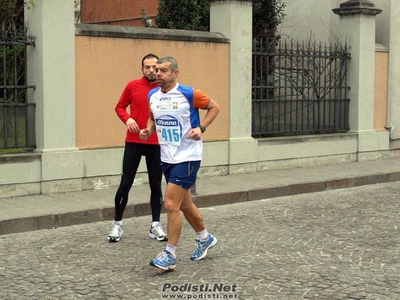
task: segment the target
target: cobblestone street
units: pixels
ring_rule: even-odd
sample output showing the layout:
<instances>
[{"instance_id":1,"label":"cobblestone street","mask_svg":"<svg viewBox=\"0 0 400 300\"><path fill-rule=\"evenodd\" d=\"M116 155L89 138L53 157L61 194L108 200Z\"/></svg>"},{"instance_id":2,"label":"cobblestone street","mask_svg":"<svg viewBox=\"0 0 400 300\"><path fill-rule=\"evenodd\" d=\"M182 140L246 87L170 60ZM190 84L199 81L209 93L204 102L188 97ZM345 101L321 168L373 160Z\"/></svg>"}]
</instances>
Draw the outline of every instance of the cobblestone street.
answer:
<instances>
[{"instance_id":1,"label":"cobblestone street","mask_svg":"<svg viewBox=\"0 0 400 300\"><path fill-rule=\"evenodd\" d=\"M111 227L110 222L102 222L0 236L1 265L0 270L0 299L161 299L161 288L163 284L180 285L220 284L237 286L236 292L225 296L237 297L229 299L400 299L400 260L399 256L400 184L394 182L256 201L212 207L202 209L207 227L218 239L218 243L203 261L190 261L190 256L195 249L195 235L189 225L185 223L177 253L177 271L165 272L149 266L149 261L164 248L165 244L148 238L150 216L124 219L124 235L120 243L107 243L107 235ZM191 293L192 299L201 299L198 294ZM166 215L162 215L162 223L166 227Z\"/></svg>"}]
</instances>

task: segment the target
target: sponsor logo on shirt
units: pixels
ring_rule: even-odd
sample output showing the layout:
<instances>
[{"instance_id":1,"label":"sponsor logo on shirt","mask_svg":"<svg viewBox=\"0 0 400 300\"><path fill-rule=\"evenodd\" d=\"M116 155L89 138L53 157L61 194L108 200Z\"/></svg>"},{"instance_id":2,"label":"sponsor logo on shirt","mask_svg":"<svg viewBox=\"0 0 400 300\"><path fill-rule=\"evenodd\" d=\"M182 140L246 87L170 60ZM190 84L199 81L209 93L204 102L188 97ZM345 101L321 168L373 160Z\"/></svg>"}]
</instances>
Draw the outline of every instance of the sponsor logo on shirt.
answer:
<instances>
[{"instance_id":1,"label":"sponsor logo on shirt","mask_svg":"<svg viewBox=\"0 0 400 300\"><path fill-rule=\"evenodd\" d=\"M177 120L165 119L157 119L156 121L156 125L167 126L178 126L178 122Z\"/></svg>"}]
</instances>

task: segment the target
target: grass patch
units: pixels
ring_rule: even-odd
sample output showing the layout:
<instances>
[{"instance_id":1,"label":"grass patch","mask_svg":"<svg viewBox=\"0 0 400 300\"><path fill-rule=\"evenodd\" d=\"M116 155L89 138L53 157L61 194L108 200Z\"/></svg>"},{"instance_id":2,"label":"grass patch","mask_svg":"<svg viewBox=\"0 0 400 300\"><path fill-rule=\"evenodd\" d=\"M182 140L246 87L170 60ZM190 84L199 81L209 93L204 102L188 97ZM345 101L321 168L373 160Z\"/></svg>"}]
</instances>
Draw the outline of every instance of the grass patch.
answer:
<instances>
[{"instance_id":1,"label":"grass patch","mask_svg":"<svg viewBox=\"0 0 400 300\"><path fill-rule=\"evenodd\" d=\"M0 149L0 155L3 154L15 154L26 153L33 152L34 149L20 148L11 148L9 149Z\"/></svg>"}]
</instances>

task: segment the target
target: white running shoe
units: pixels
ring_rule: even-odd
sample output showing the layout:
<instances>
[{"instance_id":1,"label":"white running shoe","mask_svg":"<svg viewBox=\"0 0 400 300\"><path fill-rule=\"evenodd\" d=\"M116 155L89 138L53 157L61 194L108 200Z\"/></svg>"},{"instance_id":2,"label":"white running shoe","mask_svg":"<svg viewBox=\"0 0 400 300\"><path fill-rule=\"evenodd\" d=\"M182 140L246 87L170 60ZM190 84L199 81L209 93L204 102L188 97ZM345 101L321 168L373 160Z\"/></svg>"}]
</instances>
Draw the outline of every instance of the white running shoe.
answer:
<instances>
[{"instance_id":1,"label":"white running shoe","mask_svg":"<svg viewBox=\"0 0 400 300\"><path fill-rule=\"evenodd\" d=\"M167 235L164 231L160 223L155 224L157 225L151 227L149 234L149 237L153 239L157 239L159 241L167 241Z\"/></svg>"},{"instance_id":2,"label":"white running shoe","mask_svg":"<svg viewBox=\"0 0 400 300\"><path fill-rule=\"evenodd\" d=\"M108 236L108 241L111 242L119 242L123 234L122 226L118 225L114 223L113 222L113 227L111 231Z\"/></svg>"}]
</instances>

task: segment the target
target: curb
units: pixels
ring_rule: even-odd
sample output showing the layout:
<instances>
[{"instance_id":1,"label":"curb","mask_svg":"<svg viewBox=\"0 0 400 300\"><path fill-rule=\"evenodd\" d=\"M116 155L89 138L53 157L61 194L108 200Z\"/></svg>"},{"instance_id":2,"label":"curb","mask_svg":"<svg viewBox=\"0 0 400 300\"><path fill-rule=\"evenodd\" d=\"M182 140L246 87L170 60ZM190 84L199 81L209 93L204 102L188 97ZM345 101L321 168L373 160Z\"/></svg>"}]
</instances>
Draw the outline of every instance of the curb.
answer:
<instances>
[{"instance_id":1,"label":"curb","mask_svg":"<svg viewBox=\"0 0 400 300\"><path fill-rule=\"evenodd\" d=\"M199 208L220 205L224 205L257 200L287 196L325 191L330 190L348 188L381 183L400 181L400 172L391 172L387 173L363 176L302 183L296 184L290 184L286 186L280 186L217 194L209 195L194 195L194 201ZM45 215L14 219L0 221L0 235L16 233L45 229L53 229L59 227L106 221L112 221L114 216L114 207L105 207L103 208L58 214ZM127 205L124 213L124 218L128 218L144 216L151 214L151 209L148 203L135 204ZM166 213L163 207L162 213Z\"/></svg>"}]
</instances>

